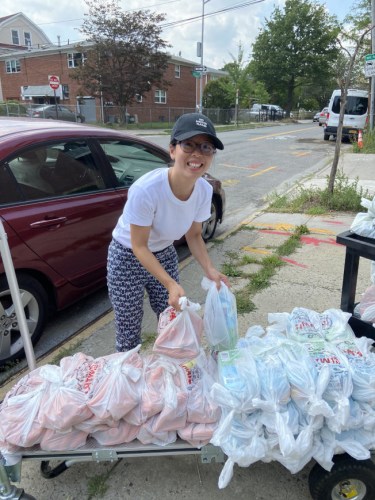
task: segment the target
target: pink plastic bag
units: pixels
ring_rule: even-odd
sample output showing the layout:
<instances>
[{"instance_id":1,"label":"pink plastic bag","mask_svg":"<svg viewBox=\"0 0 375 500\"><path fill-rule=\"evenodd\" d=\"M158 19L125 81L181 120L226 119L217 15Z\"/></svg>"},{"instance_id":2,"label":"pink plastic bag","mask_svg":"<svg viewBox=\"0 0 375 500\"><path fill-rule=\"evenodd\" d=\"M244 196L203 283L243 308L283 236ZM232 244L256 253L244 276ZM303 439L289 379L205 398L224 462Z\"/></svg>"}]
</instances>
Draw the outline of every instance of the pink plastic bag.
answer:
<instances>
[{"instance_id":1,"label":"pink plastic bag","mask_svg":"<svg viewBox=\"0 0 375 500\"><path fill-rule=\"evenodd\" d=\"M203 321L196 311L200 310L200 305L188 301L186 297L182 297L179 301L181 308L180 312L176 311L172 306L168 307L160 316L158 326L158 335L153 348L154 352L175 358L182 359L192 359L200 353L201 339L203 332Z\"/></svg>"}]
</instances>

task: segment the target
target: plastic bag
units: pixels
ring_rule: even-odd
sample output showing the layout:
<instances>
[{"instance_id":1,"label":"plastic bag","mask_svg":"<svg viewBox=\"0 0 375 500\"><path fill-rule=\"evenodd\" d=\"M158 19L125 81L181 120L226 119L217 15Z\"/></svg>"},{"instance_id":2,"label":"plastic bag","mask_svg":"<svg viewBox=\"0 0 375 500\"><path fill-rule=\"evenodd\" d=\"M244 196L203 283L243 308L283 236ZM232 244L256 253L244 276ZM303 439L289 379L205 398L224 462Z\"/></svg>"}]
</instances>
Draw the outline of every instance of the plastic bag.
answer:
<instances>
[{"instance_id":1,"label":"plastic bag","mask_svg":"<svg viewBox=\"0 0 375 500\"><path fill-rule=\"evenodd\" d=\"M371 201L362 197L361 201L361 205L369 211L367 213L361 212L356 215L354 219L350 228L351 231L358 235L370 238L375 238L375 198Z\"/></svg>"},{"instance_id":2,"label":"plastic bag","mask_svg":"<svg viewBox=\"0 0 375 500\"><path fill-rule=\"evenodd\" d=\"M158 336L153 347L154 352L175 358L182 359L192 359L199 355L201 344L201 338L203 331L203 321L196 311L200 310L200 305L189 301L186 297L182 297L178 300L181 307L181 312L176 311L173 307L169 306L160 316L158 324Z\"/></svg>"},{"instance_id":3,"label":"plastic bag","mask_svg":"<svg viewBox=\"0 0 375 500\"><path fill-rule=\"evenodd\" d=\"M210 347L219 351L233 349L235 348L238 338L237 308L235 296L222 281L219 291L215 282L203 277L201 284L202 288L208 291L205 304L204 316L203 318L205 334Z\"/></svg>"}]
</instances>

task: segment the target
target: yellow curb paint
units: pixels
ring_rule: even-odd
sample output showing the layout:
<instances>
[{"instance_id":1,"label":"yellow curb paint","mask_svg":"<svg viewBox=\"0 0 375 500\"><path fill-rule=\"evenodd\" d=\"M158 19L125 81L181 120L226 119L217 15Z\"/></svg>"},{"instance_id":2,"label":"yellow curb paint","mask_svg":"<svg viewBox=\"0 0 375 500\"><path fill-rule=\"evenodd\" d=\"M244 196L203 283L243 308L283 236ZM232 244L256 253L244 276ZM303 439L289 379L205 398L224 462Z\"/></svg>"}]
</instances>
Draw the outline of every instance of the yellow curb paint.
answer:
<instances>
[{"instance_id":1,"label":"yellow curb paint","mask_svg":"<svg viewBox=\"0 0 375 500\"><path fill-rule=\"evenodd\" d=\"M254 174L252 174L246 177L250 177L249 178L257 176L262 175L267 172L269 171L278 168L275 166L270 166L272 167L268 167L268 168Z\"/></svg>"},{"instance_id":2,"label":"yellow curb paint","mask_svg":"<svg viewBox=\"0 0 375 500\"><path fill-rule=\"evenodd\" d=\"M272 254L272 252L264 249L255 248L253 247L246 246L242 248L242 250L253 253L262 254L269 255L267 254Z\"/></svg>"},{"instance_id":3,"label":"yellow curb paint","mask_svg":"<svg viewBox=\"0 0 375 500\"><path fill-rule=\"evenodd\" d=\"M271 137L273 137L285 135L285 131L283 132L271 134L266 135L252 138L248 139L248 141L255 141L268 138ZM315 127L307 127L309 128L297 129L292 131L291 133L294 133L303 131L310 130ZM291 135L292 134L288 134L286 135Z\"/></svg>"}]
</instances>

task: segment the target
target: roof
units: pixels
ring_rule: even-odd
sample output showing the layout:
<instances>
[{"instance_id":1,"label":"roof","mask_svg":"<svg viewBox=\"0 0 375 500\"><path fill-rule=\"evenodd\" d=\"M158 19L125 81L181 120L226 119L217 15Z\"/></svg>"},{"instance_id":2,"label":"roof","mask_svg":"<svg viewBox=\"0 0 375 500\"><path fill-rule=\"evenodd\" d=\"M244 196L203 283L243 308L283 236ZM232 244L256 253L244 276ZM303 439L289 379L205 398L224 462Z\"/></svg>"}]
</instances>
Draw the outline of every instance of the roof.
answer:
<instances>
[{"instance_id":1,"label":"roof","mask_svg":"<svg viewBox=\"0 0 375 500\"><path fill-rule=\"evenodd\" d=\"M54 96L54 90L49 86L51 85L38 85L36 86L25 86L23 87L23 91L22 93L23 97L44 96Z\"/></svg>"}]
</instances>

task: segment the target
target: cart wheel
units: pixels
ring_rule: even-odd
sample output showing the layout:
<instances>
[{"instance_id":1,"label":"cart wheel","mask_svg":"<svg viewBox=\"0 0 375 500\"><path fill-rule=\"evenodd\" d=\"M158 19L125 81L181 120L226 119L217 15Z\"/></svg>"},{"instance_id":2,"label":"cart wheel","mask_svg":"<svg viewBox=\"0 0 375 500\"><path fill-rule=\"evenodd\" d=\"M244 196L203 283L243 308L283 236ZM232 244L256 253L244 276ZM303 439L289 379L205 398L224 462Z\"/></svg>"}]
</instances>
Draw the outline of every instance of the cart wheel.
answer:
<instances>
[{"instance_id":1,"label":"cart wheel","mask_svg":"<svg viewBox=\"0 0 375 500\"><path fill-rule=\"evenodd\" d=\"M312 469L309 476L309 487L311 496L315 500L338 500L342 499L359 500L373 500L375 497L375 465L370 459L359 461L345 454L342 458L334 457L335 464L330 472L327 471L317 464Z\"/></svg>"}]
</instances>

